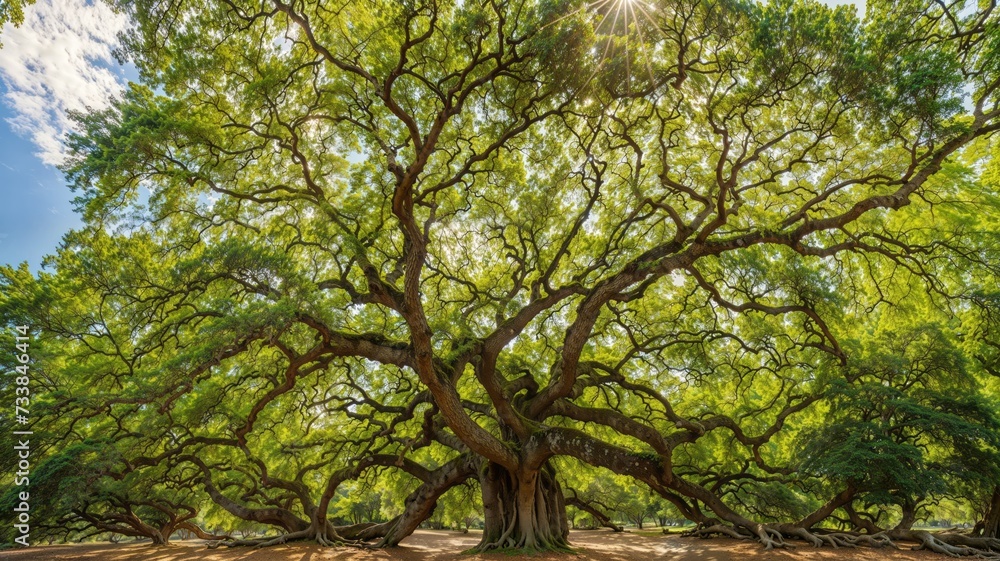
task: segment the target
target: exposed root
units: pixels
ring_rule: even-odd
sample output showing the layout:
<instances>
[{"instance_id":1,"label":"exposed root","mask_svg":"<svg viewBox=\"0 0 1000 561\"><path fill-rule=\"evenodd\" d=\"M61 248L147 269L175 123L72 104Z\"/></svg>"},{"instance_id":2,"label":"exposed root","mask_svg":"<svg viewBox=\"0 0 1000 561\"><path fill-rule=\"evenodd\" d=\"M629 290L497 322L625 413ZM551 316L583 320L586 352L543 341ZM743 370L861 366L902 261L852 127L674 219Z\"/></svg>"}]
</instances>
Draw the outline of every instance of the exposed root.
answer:
<instances>
[{"instance_id":1,"label":"exposed root","mask_svg":"<svg viewBox=\"0 0 1000 561\"><path fill-rule=\"evenodd\" d=\"M516 546L517 542L512 538L512 534L516 526L516 519L514 516L506 517L506 525L504 530L499 538L491 542L481 544L471 550L474 553L481 553L501 549L512 548ZM503 518L504 505L500 502L499 506L501 513Z\"/></svg>"},{"instance_id":2,"label":"exposed root","mask_svg":"<svg viewBox=\"0 0 1000 561\"><path fill-rule=\"evenodd\" d=\"M739 529L721 524L714 524L709 526L699 527L687 532L681 533L682 537L693 537L706 538L717 534L721 534L736 539L743 539L741 540L753 539L752 535L741 533Z\"/></svg>"},{"instance_id":3,"label":"exposed root","mask_svg":"<svg viewBox=\"0 0 1000 561\"><path fill-rule=\"evenodd\" d=\"M875 548L888 547L899 549L885 533L870 535L847 532L832 532L812 531L801 528L782 528L782 532L808 541L818 548L824 545L836 548L856 548L862 545Z\"/></svg>"},{"instance_id":4,"label":"exposed root","mask_svg":"<svg viewBox=\"0 0 1000 561\"><path fill-rule=\"evenodd\" d=\"M815 547L829 546L835 548L856 548L860 545L864 545L877 548L882 547L890 547L897 548L887 534L883 533L868 535L851 532L826 531L822 530L813 530L793 525L786 524L772 528L787 537L792 537L800 539L809 543Z\"/></svg>"},{"instance_id":5,"label":"exposed root","mask_svg":"<svg viewBox=\"0 0 1000 561\"><path fill-rule=\"evenodd\" d=\"M524 552L557 551L570 552L562 491L550 468L514 474L500 466L491 463L479 477L482 485L486 524L480 545L468 551L475 553L503 550Z\"/></svg>"},{"instance_id":6,"label":"exposed root","mask_svg":"<svg viewBox=\"0 0 1000 561\"><path fill-rule=\"evenodd\" d=\"M714 520L681 535L699 537L721 535L740 540L753 539L759 541L766 550L794 547L785 538L803 540L814 547L853 548L864 546L879 548L888 547L899 549L897 542L902 541L915 542L914 550L922 549L949 556L1000 561L1000 538L973 536L952 531L938 533L897 529L864 534L853 532L833 531L820 529L816 530L793 524L770 525L753 523L744 519L727 524Z\"/></svg>"},{"instance_id":7,"label":"exposed root","mask_svg":"<svg viewBox=\"0 0 1000 561\"><path fill-rule=\"evenodd\" d=\"M483 553L502 550L508 552L528 553L549 552L554 552L573 553L573 549L569 545L569 543L563 540L557 540L537 539L530 545L526 539L515 541L509 536L502 541L499 540L478 546L466 551L466 553Z\"/></svg>"},{"instance_id":8,"label":"exposed root","mask_svg":"<svg viewBox=\"0 0 1000 561\"><path fill-rule=\"evenodd\" d=\"M989 543L984 543L987 547L983 548L966 545L954 545L950 543L956 536L964 539L968 537L953 534L937 536L926 531L910 531L905 533L905 538L919 543L911 549L918 550L924 549L955 557L969 557L979 559L993 559L1000 560L1000 552L992 550Z\"/></svg>"},{"instance_id":9,"label":"exposed root","mask_svg":"<svg viewBox=\"0 0 1000 561\"><path fill-rule=\"evenodd\" d=\"M796 546L788 542L785 538L795 538L806 542L814 547L855 548L862 546L877 548L888 547L899 549L887 533L883 532L876 534L860 534L849 532L813 531L809 529L791 525L770 526L762 524L750 528L742 526L731 526L718 523L701 527L680 535L687 537L709 537L715 535L722 535L735 539L746 540L751 539L759 541L767 551L777 548L791 549ZM963 539L975 539L963 535Z\"/></svg>"},{"instance_id":10,"label":"exposed root","mask_svg":"<svg viewBox=\"0 0 1000 561\"><path fill-rule=\"evenodd\" d=\"M979 549L990 550L994 552L1000 552L1000 539L996 538L973 536L961 533L948 531L948 532L936 534L937 538L953 546L965 546Z\"/></svg>"},{"instance_id":11,"label":"exposed root","mask_svg":"<svg viewBox=\"0 0 1000 561\"><path fill-rule=\"evenodd\" d=\"M314 539L322 546L327 547L335 547L347 544L344 540L335 534L332 536L328 535L327 531L318 531Z\"/></svg>"},{"instance_id":12,"label":"exposed root","mask_svg":"<svg viewBox=\"0 0 1000 561\"><path fill-rule=\"evenodd\" d=\"M900 549L889 536L884 532L880 532L875 534L866 534L852 535L848 534L848 536L853 538L852 543L857 544L862 544L871 547L877 548L886 547L890 547L896 549Z\"/></svg>"},{"instance_id":13,"label":"exposed root","mask_svg":"<svg viewBox=\"0 0 1000 561\"><path fill-rule=\"evenodd\" d=\"M813 535L823 543L834 548L839 548L843 547L848 548L857 548L857 544L853 541L853 537L843 534L827 534L823 535ZM815 546L820 548L820 545Z\"/></svg>"},{"instance_id":14,"label":"exposed root","mask_svg":"<svg viewBox=\"0 0 1000 561\"><path fill-rule=\"evenodd\" d=\"M247 547L258 548L267 547L284 544L291 541L313 537L313 533L311 529L301 531L283 534L273 538L263 537L265 538L232 540L215 542L208 544L208 548L214 549L220 546L231 547Z\"/></svg>"},{"instance_id":15,"label":"exposed root","mask_svg":"<svg viewBox=\"0 0 1000 561\"><path fill-rule=\"evenodd\" d=\"M468 552L473 553L482 553L499 550L509 550L527 552L553 551L572 552L567 541L559 537L547 538L539 532L529 537L524 535L515 540L514 531L518 523L516 517L510 517L504 531L499 538L493 541L479 545Z\"/></svg>"},{"instance_id":16,"label":"exposed root","mask_svg":"<svg viewBox=\"0 0 1000 561\"><path fill-rule=\"evenodd\" d=\"M790 549L795 547L785 542L782 533L777 530L761 524L755 528L757 537L765 547L765 550L771 550L777 548L781 548Z\"/></svg>"},{"instance_id":17,"label":"exposed root","mask_svg":"<svg viewBox=\"0 0 1000 561\"><path fill-rule=\"evenodd\" d=\"M815 547L819 548L826 544L836 548L842 545L835 539L830 536L822 536L811 533L807 529L799 527L785 529L785 533L791 535L808 542Z\"/></svg>"},{"instance_id":18,"label":"exposed root","mask_svg":"<svg viewBox=\"0 0 1000 561\"><path fill-rule=\"evenodd\" d=\"M230 547L250 547L254 549L282 545L291 541L312 539L324 547L335 547L347 545L356 546L362 543L352 540L347 540L339 536L336 532L322 531L315 531L311 528L301 531L283 534L272 538L264 538L236 540L219 541L208 544L207 548L214 549L221 546Z\"/></svg>"}]
</instances>

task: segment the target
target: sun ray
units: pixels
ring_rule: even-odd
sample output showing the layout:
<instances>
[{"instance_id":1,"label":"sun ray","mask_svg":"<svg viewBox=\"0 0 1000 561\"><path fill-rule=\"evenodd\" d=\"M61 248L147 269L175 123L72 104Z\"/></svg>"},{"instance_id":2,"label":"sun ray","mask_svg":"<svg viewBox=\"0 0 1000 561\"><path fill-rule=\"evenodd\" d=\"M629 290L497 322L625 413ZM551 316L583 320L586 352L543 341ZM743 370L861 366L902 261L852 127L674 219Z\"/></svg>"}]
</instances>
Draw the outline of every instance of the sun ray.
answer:
<instances>
[{"instance_id":1,"label":"sun ray","mask_svg":"<svg viewBox=\"0 0 1000 561\"><path fill-rule=\"evenodd\" d=\"M642 14L644 18L648 20L654 29L658 31L665 38L671 38L656 22L650 12L660 12L663 10L653 4L640 1L641 0L631 0L630 3L633 6ZM648 7L650 11L646 11Z\"/></svg>"},{"instance_id":2,"label":"sun ray","mask_svg":"<svg viewBox=\"0 0 1000 561\"><path fill-rule=\"evenodd\" d=\"M662 14L663 8L642 0L594 0L583 5L544 24L543 29L585 12L593 12L599 18L592 32L604 43L603 49L596 44L591 52L596 58L596 64L593 70L583 82L581 88L592 82L609 60L615 49L622 49L624 57L624 83L626 95L632 95L632 62L636 63L644 67L651 84L656 84L654 65L656 35L669 39L669 34L658 24L655 15L658 11ZM642 28L647 22L654 33L650 36ZM632 54L636 55L636 61L632 61ZM621 41L620 45L616 46L617 41Z\"/></svg>"},{"instance_id":3,"label":"sun ray","mask_svg":"<svg viewBox=\"0 0 1000 561\"><path fill-rule=\"evenodd\" d=\"M617 1L618 0L597 0L597 1L589 3L581 7L555 19L541 26L540 29L544 29L561 21L583 12L590 10L596 10L610 3Z\"/></svg>"},{"instance_id":4,"label":"sun ray","mask_svg":"<svg viewBox=\"0 0 1000 561\"><path fill-rule=\"evenodd\" d=\"M645 56L646 68L649 75L651 85L655 84L655 80L652 65L652 55L643 47L642 52ZM639 38L640 46L646 46L646 41L642 29L637 17L634 12L632 12L633 18L638 36ZM631 12L634 7L641 11L642 2L629 2L628 7Z\"/></svg>"}]
</instances>

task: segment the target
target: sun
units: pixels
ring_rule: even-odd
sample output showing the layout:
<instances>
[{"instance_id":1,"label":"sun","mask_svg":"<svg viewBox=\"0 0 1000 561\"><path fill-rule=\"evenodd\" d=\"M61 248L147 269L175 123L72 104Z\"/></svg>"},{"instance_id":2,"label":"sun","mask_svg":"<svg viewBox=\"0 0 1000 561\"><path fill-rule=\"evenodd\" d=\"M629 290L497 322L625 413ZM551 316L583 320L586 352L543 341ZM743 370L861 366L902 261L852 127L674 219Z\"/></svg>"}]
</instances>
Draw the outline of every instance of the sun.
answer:
<instances>
[{"instance_id":1,"label":"sun","mask_svg":"<svg viewBox=\"0 0 1000 561\"><path fill-rule=\"evenodd\" d=\"M595 33L618 38L620 47L625 50L626 70L626 89L630 89L633 74L637 70L644 73L649 72L650 81L654 81L649 46L644 28L648 31L660 29L655 20L656 9L654 5L643 0L596 0L588 6L603 17L595 28ZM645 71L631 68L629 50L638 56L635 62L639 65L645 67ZM607 41L604 51L601 55L602 61L608 57L611 49L612 41Z\"/></svg>"},{"instance_id":2,"label":"sun","mask_svg":"<svg viewBox=\"0 0 1000 561\"><path fill-rule=\"evenodd\" d=\"M559 22L582 13L589 13L595 15L594 33L601 38L592 51L593 55L598 58L597 65L588 81L595 76L600 68L618 52L624 51L625 69L625 89L630 91L632 79L638 73L649 74L650 82L653 82L652 45L658 34L665 34L656 21L663 10L657 7L654 0L591 0L578 8L547 23L544 27L555 25Z\"/></svg>"}]
</instances>

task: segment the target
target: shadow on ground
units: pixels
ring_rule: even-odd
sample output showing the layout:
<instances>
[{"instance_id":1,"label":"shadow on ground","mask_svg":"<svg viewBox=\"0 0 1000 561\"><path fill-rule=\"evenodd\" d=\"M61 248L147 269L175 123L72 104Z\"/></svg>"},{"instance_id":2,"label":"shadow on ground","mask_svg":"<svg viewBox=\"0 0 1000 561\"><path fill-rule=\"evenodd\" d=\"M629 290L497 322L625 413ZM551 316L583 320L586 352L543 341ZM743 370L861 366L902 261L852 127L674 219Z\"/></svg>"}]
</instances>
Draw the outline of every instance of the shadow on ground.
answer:
<instances>
[{"instance_id":1,"label":"shadow on ground","mask_svg":"<svg viewBox=\"0 0 1000 561\"><path fill-rule=\"evenodd\" d=\"M687 561L852 561L941 561L944 557L932 553L897 550L812 548L803 544L790 551L766 551L756 543L722 539L683 538L676 535L653 536L630 533L614 533L605 530L572 532L570 538L576 554L544 554L528 556L513 556L501 553L482 555L470 555L460 553L478 544L479 533L460 534L455 532L419 530L399 547L380 550L366 550L355 548L323 548L314 544L292 544L256 550L244 548L208 550L201 541L178 542L166 547L154 547L144 544L85 544L42 546L0 552L0 559L15 561L351 561L514 561L522 558L537 561L637 561L656 560Z\"/></svg>"}]
</instances>

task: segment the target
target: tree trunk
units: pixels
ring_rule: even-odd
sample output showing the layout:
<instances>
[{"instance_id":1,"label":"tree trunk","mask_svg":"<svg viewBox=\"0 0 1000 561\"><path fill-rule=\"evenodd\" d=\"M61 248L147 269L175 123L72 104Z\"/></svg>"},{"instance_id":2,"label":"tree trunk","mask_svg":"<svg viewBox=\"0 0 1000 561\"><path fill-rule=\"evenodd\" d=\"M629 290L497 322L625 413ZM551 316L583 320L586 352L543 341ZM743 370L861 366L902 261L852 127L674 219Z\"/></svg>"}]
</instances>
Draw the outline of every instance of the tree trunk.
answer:
<instances>
[{"instance_id":1,"label":"tree trunk","mask_svg":"<svg viewBox=\"0 0 1000 561\"><path fill-rule=\"evenodd\" d=\"M992 538L1000 538L1000 486L994 488L989 508L982 521L977 526L975 535L979 537Z\"/></svg>"},{"instance_id":2,"label":"tree trunk","mask_svg":"<svg viewBox=\"0 0 1000 561\"><path fill-rule=\"evenodd\" d=\"M164 545L168 544L176 529L178 521L174 520L166 523L159 528L155 533L156 535L153 539L154 543ZM163 541L156 541L159 539Z\"/></svg>"},{"instance_id":3,"label":"tree trunk","mask_svg":"<svg viewBox=\"0 0 1000 561\"><path fill-rule=\"evenodd\" d=\"M901 519L897 525L891 530L896 531L907 531L911 530L913 525L916 521L917 517L917 508L919 500L906 499L901 503L902 514Z\"/></svg>"},{"instance_id":4,"label":"tree trunk","mask_svg":"<svg viewBox=\"0 0 1000 561\"><path fill-rule=\"evenodd\" d=\"M860 532L863 531L869 534L876 534L883 531L876 523L876 521L869 515L862 516L862 514L857 512L849 502L848 504L844 505L844 509L848 514L850 522L854 527L854 531Z\"/></svg>"},{"instance_id":5,"label":"tree trunk","mask_svg":"<svg viewBox=\"0 0 1000 561\"><path fill-rule=\"evenodd\" d=\"M485 526L482 540L475 550L484 551L495 549L568 550L568 525L562 493L551 467L546 465L540 470L519 469L515 474L497 464L490 463L480 475L485 518Z\"/></svg>"}]
</instances>

